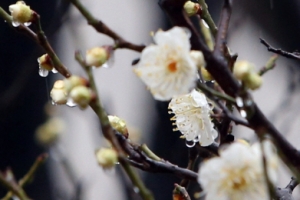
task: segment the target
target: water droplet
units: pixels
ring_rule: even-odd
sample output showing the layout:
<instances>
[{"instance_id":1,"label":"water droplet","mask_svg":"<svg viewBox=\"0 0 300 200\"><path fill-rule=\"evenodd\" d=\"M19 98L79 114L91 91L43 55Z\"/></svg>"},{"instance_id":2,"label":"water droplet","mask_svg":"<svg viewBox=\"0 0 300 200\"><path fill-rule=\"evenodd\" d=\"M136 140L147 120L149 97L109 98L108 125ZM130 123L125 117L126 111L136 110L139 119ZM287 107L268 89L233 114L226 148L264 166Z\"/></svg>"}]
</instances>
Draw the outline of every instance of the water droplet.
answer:
<instances>
[{"instance_id":1,"label":"water droplet","mask_svg":"<svg viewBox=\"0 0 300 200\"><path fill-rule=\"evenodd\" d=\"M203 25L207 28L209 28L208 24L205 22L206 21L202 19L202 21Z\"/></svg>"},{"instance_id":2,"label":"water droplet","mask_svg":"<svg viewBox=\"0 0 300 200\"><path fill-rule=\"evenodd\" d=\"M186 146L189 148L191 148L195 146L195 142L193 141L186 141Z\"/></svg>"},{"instance_id":3,"label":"water droplet","mask_svg":"<svg viewBox=\"0 0 300 200\"><path fill-rule=\"evenodd\" d=\"M58 104L56 102L52 100L51 103L52 105L56 106Z\"/></svg>"},{"instance_id":4,"label":"water droplet","mask_svg":"<svg viewBox=\"0 0 300 200\"><path fill-rule=\"evenodd\" d=\"M103 64L102 67L105 68L110 68L110 66L107 62Z\"/></svg>"},{"instance_id":5,"label":"water droplet","mask_svg":"<svg viewBox=\"0 0 300 200\"><path fill-rule=\"evenodd\" d=\"M238 107L243 107L244 106L243 99L240 97L238 97L237 96L236 101Z\"/></svg>"},{"instance_id":6,"label":"water droplet","mask_svg":"<svg viewBox=\"0 0 300 200\"><path fill-rule=\"evenodd\" d=\"M24 25L26 26L30 26L31 24L31 22L25 22Z\"/></svg>"},{"instance_id":7,"label":"water droplet","mask_svg":"<svg viewBox=\"0 0 300 200\"><path fill-rule=\"evenodd\" d=\"M249 99L247 99L245 103L246 106L251 106L253 103L253 101Z\"/></svg>"},{"instance_id":8,"label":"water droplet","mask_svg":"<svg viewBox=\"0 0 300 200\"><path fill-rule=\"evenodd\" d=\"M67 106L71 107L75 107L77 105L73 100L72 98L69 98L66 104Z\"/></svg>"},{"instance_id":9,"label":"water droplet","mask_svg":"<svg viewBox=\"0 0 300 200\"><path fill-rule=\"evenodd\" d=\"M118 165L121 163L119 162L114 163L117 165Z\"/></svg>"},{"instance_id":10,"label":"water droplet","mask_svg":"<svg viewBox=\"0 0 300 200\"><path fill-rule=\"evenodd\" d=\"M245 118L246 116L247 118L247 114L245 110L240 110L240 112L241 116Z\"/></svg>"},{"instance_id":11,"label":"water droplet","mask_svg":"<svg viewBox=\"0 0 300 200\"><path fill-rule=\"evenodd\" d=\"M39 68L39 75L42 77L47 77L49 72L49 71L42 68Z\"/></svg>"},{"instance_id":12,"label":"water droplet","mask_svg":"<svg viewBox=\"0 0 300 200\"><path fill-rule=\"evenodd\" d=\"M133 189L135 193L139 193L139 191L140 191L138 187L134 186Z\"/></svg>"},{"instance_id":13,"label":"water droplet","mask_svg":"<svg viewBox=\"0 0 300 200\"><path fill-rule=\"evenodd\" d=\"M58 73L58 72L54 67L52 70L52 73Z\"/></svg>"},{"instance_id":14,"label":"water droplet","mask_svg":"<svg viewBox=\"0 0 300 200\"><path fill-rule=\"evenodd\" d=\"M17 27L21 24L19 22L13 21L12 20L12 25L15 27Z\"/></svg>"}]
</instances>

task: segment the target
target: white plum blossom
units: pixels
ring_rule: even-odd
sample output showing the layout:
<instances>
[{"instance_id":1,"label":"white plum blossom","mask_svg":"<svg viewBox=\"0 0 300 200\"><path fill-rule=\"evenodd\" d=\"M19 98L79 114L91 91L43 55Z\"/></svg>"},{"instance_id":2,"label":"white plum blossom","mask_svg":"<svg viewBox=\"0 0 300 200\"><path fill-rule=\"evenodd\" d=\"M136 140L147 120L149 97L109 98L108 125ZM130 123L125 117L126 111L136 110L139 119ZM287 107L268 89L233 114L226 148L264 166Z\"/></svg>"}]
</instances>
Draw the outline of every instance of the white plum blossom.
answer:
<instances>
[{"instance_id":1,"label":"white plum blossom","mask_svg":"<svg viewBox=\"0 0 300 200\"><path fill-rule=\"evenodd\" d=\"M190 46L188 30L180 27L175 27L166 32L159 30L154 36L155 45L150 45L143 50L141 56L138 66L134 70L136 73L149 88L155 99L163 101L170 100L174 96L188 93L194 86L197 75L197 68L195 63L192 59L190 53Z\"/></svg>"},{"instance_id":2,"label":"white plum blossom","mask_svg":"<svg viewBox=\"0 0 300 200\"><path fill-rule=\"evenodd\" d=\"M206 195L206 200L257 200L270 200L268 188L265 176L264 171L261 147L260 143L250 146L243 143L236 142L220 152L220 157L215 157L206 161L200 166L198 182L200 183ZM273 184L277 181L278 158L274 147L270 141L267 140L263 142L263 146L266 160L268 178Z\"/></svg>"},{"instance_id":3,"label":"white plum blossom","mask_svg":"<svg viewBox=\"0 0 300 200\"><path fill-rule=\"evenodd\" d=\"M218 136L217 131L213 127L213 123L211 122L210 115L211 108L208 103L204 94L193 90L192 92L186 95L181 95L173 98L169 104L169 107L175 115L171 120L176 120L176 124L177 128L184 136L187 141L199 141L200 146L207 146L213 143L215 138Z\"/></svg>"}]
</instances>

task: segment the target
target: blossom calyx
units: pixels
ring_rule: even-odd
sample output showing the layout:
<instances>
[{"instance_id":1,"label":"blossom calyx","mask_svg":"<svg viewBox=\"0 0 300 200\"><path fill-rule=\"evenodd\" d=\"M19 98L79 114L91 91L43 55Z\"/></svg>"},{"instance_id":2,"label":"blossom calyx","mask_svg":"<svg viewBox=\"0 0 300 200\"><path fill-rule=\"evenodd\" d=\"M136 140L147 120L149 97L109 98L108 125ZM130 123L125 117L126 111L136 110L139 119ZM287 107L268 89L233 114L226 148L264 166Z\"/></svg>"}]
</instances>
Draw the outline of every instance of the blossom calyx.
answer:
<instances>
[{"instance_id":1,"label":"blossom calyx","mask_svg":"<svg viewBox=\"0 0 300 200\"><path fill-rule=\"evenodd\" d=\"M197 3L195 3L191 1L186 1L185 5L184 3L184 8L185 12L189 15L187 16L192 16L198 13L200 9L200 5Z\"/></svg>"},{"instance_id":2,"label":"blossom calyx","mask_svg":"<svg viewBox=\"0 0 300 200\"><path fill-rule=\"evenodd\" d=\"M40 67L41 68L45 70L50 71L54 69L54 67L50 58L48 55L49 54L46 54L42 55L42 56L38 58L38 62Z\"/></svg>"},{"instance_id":3,"label":"blossom calyx","mask_svg":"<svg viewBox=\"0 0 300 200\"><path fill-rule=\"evenodd\" d=\"M75 103L81 108L83 109L87 107L89 104L92 97L92 93L90 89L85 86L79 85L81 86L77 86L72 89L69 95L70 97L73 101Z\"/></svg>"},{"instance_id":4,"label":"blossom calyx","mask_svg":"<svg viewBox=\"0 0 300 200\"><path fill-rule=\"evenodd\" d=\"M15 23L16 27L17 26L20 24L22 24L30 22L33 18L33 13L34 13L30 8L30 7L26 5L24 1L17 1L16 3L9 6L9 11L10 11L12 16L13 24Z\"/></svg>"},{"instance_id":5,"label":"blossom calyx","mask_svg":"<svg viewBox=\"0 0 300 200\"><path fill-rule=\"evenodd\" d=\"M64 82L65 81L59 80L55 82L53 87L50 93L51 98L54 103L59 105L66 104L68 99L68 95L65 89L65 85Z\"/></svg>"},{"instance_id":6,"label":"blossom calyx","mask_svg":"<svg viewBox=\"0 0 300 200\"><path fill-rule=\"evenodd\" d=\"M106 148L102 148L96 151L96 156L98 164L105 169L111 168L117 163L118 159L118 155L116 151L112 149Z\"/></svg>"},{"instance_id":7,"label":"blossom calyx","mask_svg":"<svg viewBox=\"0 0 300 200\"><path fill-rule=\"evenodd\" d=\"M108 61L111 55L112 51L112 47L108 46L105 46L101 47L97 47L87 50L86 53L85 62L87 66L101 67L99 66L101 66Z\"/></svg>"},{"instance_id":8,"label":"blossom calyx","mask_svg":"<svg viewBox=\"0 0 300 200\"><path fill-rule=\"evenodd\" d=\"M125 121L120 118L116 116L109 115L108 117L110 124L112 127L112 128L121 133L127 138L128 138L128 132L127 127Z\"/></svg>"}]
</instances>

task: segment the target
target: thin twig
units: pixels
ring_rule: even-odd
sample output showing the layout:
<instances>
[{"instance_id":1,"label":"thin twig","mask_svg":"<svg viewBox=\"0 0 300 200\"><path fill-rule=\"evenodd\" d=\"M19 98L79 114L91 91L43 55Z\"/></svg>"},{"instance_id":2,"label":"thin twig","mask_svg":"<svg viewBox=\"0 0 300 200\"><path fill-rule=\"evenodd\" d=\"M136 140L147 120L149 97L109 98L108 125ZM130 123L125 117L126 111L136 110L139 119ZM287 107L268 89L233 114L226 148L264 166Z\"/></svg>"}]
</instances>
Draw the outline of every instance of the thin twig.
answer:
<instances>
[{"instance_id":1,"label":"thin twig","mask_svg":"<svg viewBox=\"0 0 300 200\"><path fill-rule=\"evenodd\" d=\"M55 53L53 49L47 39L41 26L40 19L40 15L35 12L34 11L33 18L33 24L35 24L37 28L37 33L35 33L29 28L21 24L17 27L14 27L10 24L12 24L12 19L10 15L4 10L0 7L0 15L8 24L9 22L10 27L19 32L24 33L32 39L43 48L50 57L55 69L62 74L66 78L71 76L71 74L61 62Z\"/></svg>"},{"instance_id":2,"label":"thin twig","mask_svg":"<svg viewBox=\"0 0 300 200\"><path fill-rule=\"evenodd\" d=\"M218 57L219 56L224 56L224 51L226 47L225 45L227 36L229 23L231 14L232 6L232 0L225 0L224 3L221 14L220 22L218 28L219 29L217 33L215 42L214 55Z\"/></svg>"},{"instance_id":3,"label":"thin twig","mask_svg":"<svg viewBox=\"0 0 300 200\"><path fill-rule=\"evenodd\" d=\"M258 74L261 76L263 75L270 70L271 70L275 67L277 59L278 59L278 55L276 54L270 57L270 58L266 64L263 68L259 70Z\"/></svg>"},{"instance_id":4,"label":"thin twig","mask_svg":"<svg viewBox=\"0 0 300 200\"><path fill-rule=\"evenodd\" d=\"M139 189L139 193L144 200L153 200L153 197L151 192L146 188L138 175L135 171L129 164L126 159L126 155L119 143L114 133L114 131L110 124L107 114L103 107L101 103L101 99L100 98L92 71L92 68L86 65L84 60L80 52L78 50L75 54L75 58L86 72L89 78L89 81L90 87L94 93L95 94L95 98L90 103L91 108L92 108L97 115L100 121L102 132L105 138L110 141L113 147L117 152L119 157L119 160L122 166L129 177L135 186Z\"/></svg>"},{"instance_id":5,"label":"thin twig","mask_svg":"<svg viewBox=\"0 0 300 200\"><path fill-rule=\"evenodd\" d=\"M108 27L106 24L99 20L94 17L84 6L79 0L69 0L80 12L85 18L87 20L88 24L92 26L97 31L110 37L115 40L116 46L115 48L125 48L130 49L135 51L140 52L145 48L145 45L137 45L129 42L124 39L119 35Z\"/></svg>"},{"instance_id":6,"label":"thin twig","mask_svg":"<svg viewBox=\"0 0 300 200\"><path fill-rule=\"evenodd\" d=\"M198 2L201 6L201 18L206 22L210 29L213 35L216 36L218 31L218 29L213 20L209 12L208 11L208 7L205 1L206 0L198 0Z\"/></svg>"},{"instance_id":7,"label":"thin twig","mask_svg":"<svg viewBox=\"0 0 300 200\"><path fill-rule=\"evenodd\" d=\"M48 157L48 155L47 154L43 154L39 156L38 157L27 173L23 178L19 180L18 184L20 188L22 188L31 181L31 180L36 172L40 167L40 166L44 164L44 163ZM13 196L13 192L9 191L2 199L3 200L8 200Z\"/></svg>"},{"instance_id":8,"label":"thin twig","mask_svg":"<svg viewBox=\"0 0 300 200\"><path fill-rule=\"evenodd\" d=\"M279 49L277 49L273 47L265 40L261 38L260 37L260 42L265 46L267 47L267 50L275 53L285 57L294 59L299 60L300 60L300 54L297 52L292 53Z\"/></svg>"},{"instance_id":9,"label":"thin twig","mask_svg":"<svg viewBox=\"0 0 300 200\"><path fill-rule=\"evenodd\" d=\"M198 156L198 152L196 148L196 146L193 147L188 149L189 157L187 168L188 169L192 171L193 171L194 167L195 164ZM187 179L182 179L180 183L180 186L184 187L188 187L189 183L189 180Z\"/></svg>"}]
</instances>

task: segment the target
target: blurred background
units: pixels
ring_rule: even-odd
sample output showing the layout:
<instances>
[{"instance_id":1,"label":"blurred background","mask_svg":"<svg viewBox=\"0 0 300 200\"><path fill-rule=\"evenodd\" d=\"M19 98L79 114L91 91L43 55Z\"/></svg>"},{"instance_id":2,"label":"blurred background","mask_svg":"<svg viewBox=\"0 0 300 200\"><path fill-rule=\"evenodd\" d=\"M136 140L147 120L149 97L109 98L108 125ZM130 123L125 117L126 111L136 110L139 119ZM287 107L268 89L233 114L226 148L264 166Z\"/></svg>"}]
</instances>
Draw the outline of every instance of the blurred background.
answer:
<instances>
[{"instance_id":1,"label":"blurred background","mask_svg":"<svg viewBox=\"0 0 300 200\"><path fill-rule=\"evenodd\" d=\"M118 166L113 171L104 171L97 165L95 154L96 148L108 146L101 135L95 114L89 109L83 111L77 108L71 108L64 106L51 106L49 96L54 80L61 79L60 75L50 74L46 79L39 76L37 59L44 51L28 38L15 32L2 21L0 26L0 168L3 172L10 166L18 180L27 172L39 153L48 152L50 157L46 163L37 173L33 182L26 186L26 190L32 199L54 200L61 199L108 199L139 199ZM147 143L156 154L183 167L187 165L187 149L183 140L179 139L180 133L173 132L167 112L168 102L155 101L140 80L131 71L131 61L140 55L128 50L116 50L115 61L111 68L95 70L98 88L105 107L109 114L117 115L125 120L129 128L130 139L138 143ZM285 2L280 0L260 1L256 0L252 1L234 1L233 13L228 41L231 50L238 53L238 59L253 62L259 68L263 66L271 55L259 41L260 36L273 45L289 51L297 51L299 47L300 23L300 3L295 0ZM74 61L74 50L80 50L84 52L91 47L113 44L111 39L98 33L92 28L88 26L80 13L65 1L55 0L26 0L27 4L41 15L43 28L63 63L75 74L85 76L79 65ZM300 96L299 83L299 63L283 58L279 58L276 69L265 74L263 88L252 93L262 109L280 131L295 145L299 146L298 128L300 124L298 100ZM149 1L130 0L122 2L116 0L102 1L84 0L84 4L92 13L129 41L139 44L148 44L152 42L150 32L161 28L166 29L170 27L168 20L159 7L156 1ZM37 143L35 137L36 128L52 117L60 117L66 128L60 130L61 134L58 142L53 146L45 148ZM171 175L141 173L147 185L154 193L157 200L170 199L174 184L181 180ZM222 3L211 0L207 0L212 17L218 22ZM254 134L248 129L234 128L235 134L253 140ZM284 187L289 181L291 175L283 169L280 173L279 186ZM0 6L7 10L9 5L16 2L11 0L2 0ZM4 196L6 191L0 187L0 195Z\"/></svg>"}]
</instances>

